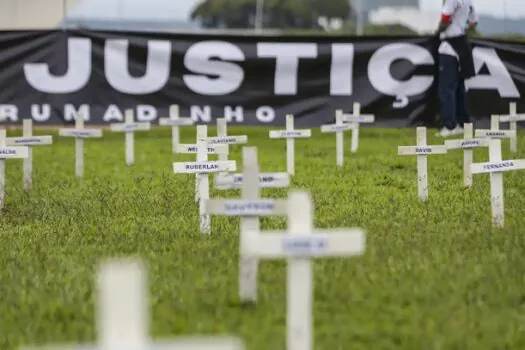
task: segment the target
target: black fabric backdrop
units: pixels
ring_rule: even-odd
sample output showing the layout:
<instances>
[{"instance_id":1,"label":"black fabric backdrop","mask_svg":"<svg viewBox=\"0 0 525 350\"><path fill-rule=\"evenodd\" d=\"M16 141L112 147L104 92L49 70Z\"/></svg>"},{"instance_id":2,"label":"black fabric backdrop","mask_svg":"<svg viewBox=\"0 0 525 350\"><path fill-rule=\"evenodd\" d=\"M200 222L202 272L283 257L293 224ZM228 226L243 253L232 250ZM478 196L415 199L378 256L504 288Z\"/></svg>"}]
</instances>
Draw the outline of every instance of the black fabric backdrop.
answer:
<instances>
[{"instance_id":1,"label":"black fabric backdrop","mask_svg":"<svg viewBox=\"0 0 525 350\"><path fill-rule=\"evenodd\" d=\"M155 33L82 31L14 31L0 33L0 114L7 118L3 123L19 124L23 118L33 118L36 124L71 124L76 112L81 111L89 117L88 124L104 124L121 120L124 109L135 108L137 120L158 122L158 118L168 116L169 105L180 104L182 116L190 116L201 123L213 123L215 118L225 116L230 123L253 125L284 125L286 113L295 114L296 125L315 126L332 122L336 108L350 113L354 102L361 103L362 112L374 114L379 124L398 126L420 125L435 126L439 109L437 97L437 40L429 37L360 37L345 38L326 36L292 37L160 34ZM508 113L509 102L518 102L518 111L525 110L525 104L519 100L525 90L525 45L513 42L475 39L473 43L478 76L469 81L469 108L473 117L482 118L494 114Z\"/></svg>"}]
</instances>

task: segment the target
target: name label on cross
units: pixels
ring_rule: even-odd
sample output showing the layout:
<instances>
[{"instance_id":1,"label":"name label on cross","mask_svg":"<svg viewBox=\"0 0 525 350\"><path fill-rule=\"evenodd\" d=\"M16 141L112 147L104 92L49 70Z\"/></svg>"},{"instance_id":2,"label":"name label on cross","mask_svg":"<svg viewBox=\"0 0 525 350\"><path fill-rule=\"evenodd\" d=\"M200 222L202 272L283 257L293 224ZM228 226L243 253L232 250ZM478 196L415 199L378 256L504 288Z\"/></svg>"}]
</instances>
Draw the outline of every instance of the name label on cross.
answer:
<instances>
[{"instance_id":1,"label":"name label on cross","mask_svg":"<svg viewBox=\"0 0 525 350\"><path fill-rule=\"evenodd\" d=\"M26 145L47 144L51 144L52 142L52 136L36 136L32 137L25 137L7 138L5 142L9 145Z\"/></svg>"},{"instance_id":2,"label":"name label on cross","mask_svg":"<svg viewBox=\"0 0 525 350\"><path fill-rule=\"evenodd\" d=\"M460 143L460 147L473 146L480 146L481 144L479 140L466 140L468 141L463 141Z\"/></svg>"},{"instance_id":3,"label":"name label on cross","mask_svg":"<svg viewBox=\"0 0 525 350\"><path fill-rule=\"evenodd\" d=\"M270 215L275 212L275 204L273 200L226 200L225 203L225 214L235 216L261 216Z\"/></svg>"},{"instance_id":4,"label":"name label on cross","mask_svg":"<svg viewBox=\"0 0 525 350\"><path fill-rule=\"evenodd\" d=\"M432 153L432 148L430 147L417 147L415 148L416 152L417 153Z\"/></svg>"},{"instance_id":5,"label":"name label on cross","mask_svg":"<svg viewBox=\"0 0 525 350\"><path fill-rule=\"evenodd\" d=\"M509 169L515 167L516 165L514 161L502 161L504 162L500 162L494 163L484 164L483 167L485 170L500 169Z\"/></svg>"},{"instance_id":6,"label":"name label on cross","mask_svg":"<svg viewBox=\"0 0 525 350\"><path fill-rule=\"evenodd\" d=\"M304 255L302 256L316 255L324 252L328 246L326 237L317 237L313 235L311 236L296 236L298 237L291 236L283 238L282 242L282 246L283 252L293 255Z\"/></svg>"},{"instance_id":7,"label":"name label on cross","mask_svg":"<svg viewBox=\"0 0 525 350\"><path fill-rule=\"evenodd\" d=\"M99 137L103 134L101 130L91 130L87 129L83 130L67 129L62 129L59 131L59 135L64 136L79 137L77 138L88 137Z\"/></svg>"},{"instance_id":8,"label":"name label on cross","mask_svg":"<svg viewBox=\"0 0 525 350\"><path fill-rule=\"evenodd\" d=\"M229 144L246 143L247 141L247 136L245 135L237 135L239 136L235 136L215 137L211 137L206 140L208 144L212 145L215 144Z\"/></svg>"},{"instance_id":9,"label":"name label on cross","mask_svg":"<svg viewBox=\"0 0 525 350\"><path fill-rule=\"evenodd\" d=\"M235 161L208 161L206 162L195 162L173 163L173 169L175 173L209 173L213 172L234 171L236 170L236 165Z\"/></svg>"},{"instance_id":10,"label":"name label on cross","mask_svg":"<svg viewBox=\"0 0 525 350\"><path fill-rule=\"evenodd\" d=\"M0 150L0 158L27 158L29 154L28 149L27 147L1 147Z\"/></svg>"}]
</instances>

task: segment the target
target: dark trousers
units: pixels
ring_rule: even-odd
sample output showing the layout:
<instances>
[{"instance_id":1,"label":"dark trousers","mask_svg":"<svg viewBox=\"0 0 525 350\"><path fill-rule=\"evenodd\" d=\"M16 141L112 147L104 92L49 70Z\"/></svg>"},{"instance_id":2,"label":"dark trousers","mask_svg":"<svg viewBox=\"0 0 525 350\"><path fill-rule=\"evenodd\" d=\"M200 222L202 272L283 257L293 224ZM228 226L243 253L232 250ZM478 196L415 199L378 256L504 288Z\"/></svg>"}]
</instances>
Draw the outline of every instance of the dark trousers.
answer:
<instances>
[{"instance_id":1,"label":"dark trousers","mask_svg":"<svg viewBox=\"0 0 525 350\"><path fill-rule=\"evenodd\" d=\"M470 123L470 117L467 110L465 85L464 80L459 71L459 63L456 57L449 55L439 54L439 87L440 115L446 128L453 129L458 125L462 127L466 123Z\"/></svg>"}]
</instances>

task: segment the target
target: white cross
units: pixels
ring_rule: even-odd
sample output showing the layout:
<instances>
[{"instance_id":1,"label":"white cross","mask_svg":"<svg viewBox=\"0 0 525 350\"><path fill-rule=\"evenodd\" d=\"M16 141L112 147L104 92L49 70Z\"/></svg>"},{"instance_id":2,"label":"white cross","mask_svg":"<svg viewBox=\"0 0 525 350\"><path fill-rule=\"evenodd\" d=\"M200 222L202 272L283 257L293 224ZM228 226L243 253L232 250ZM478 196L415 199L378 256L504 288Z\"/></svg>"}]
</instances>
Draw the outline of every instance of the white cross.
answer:
<instances>
[{"instance_id":1,"label":"white cross","mask_svg":"<svg viewBox=\"0 0 525 350\"><path fill-rule=\"evenodd\" d=\"M146 131L150 130L151 126L150 122L134 122L134 113L133 109L127 109L125 112L125 122L123 123L110 124L110 130L113 132L125 132L125 155L126 165L130 166L134 164L135 160L134 133L138 131Z\"/></svg>"},{"instance_id":2,"label":"white cross","mask_svg":"<svg viewBox=\"0 0 525 350\"><path fill-rule=\"evenodd\" d=\"M23 119L23 137L7 137L6 142L7 146L28 146L28 157L23 159L23 183L24 189L28 190L32 188L32 147L42 145L48 145L52 144L53 140L52 136L33 136L33 129L32 119Z\"/></svg>"},{"instance_id":3,"label":"white cross","mask_svg":"<svg viewBox=\"0 0 525 350\"><path fill-rule=\"evenodd\" d=\"M511 140L516 137L516 131L512 130L500 130L500 119L499 115L491 115L491 129L479 129L475 130L475 137L480 137L492 139L503 139L507 138Z\"/></svg>"},{"instance_id":4,"label":"white cross","mask_svg":"<svg viewBox=\"0 0 525 350\"><path fill-rule=\"evenodd\" d=\"M352 115L343 114L343 122L351 123L354 127L352 132L351 147L351 152L353 153L357 152L358 147L359 143L359 131L361 123L375 123L375 116L371 115L361 114L361 107L359 103L355 102L353 105L353 110Z\"/></svg>"},{"instance_id":5,"label":"white cross","mask_svg":"<svg viewBox=\"0 0 525 350\"><path fill-rule=\"evenodd\" d=\"M172 126L172 147L173 153L178 153L178 146L180 143L180 132L179 127L184 126L189 126L194 125L194 121L190 118L181 118L180 115L179 105L171 105L169 109L169 118L159 118L159 125L164 126Z\"/></svg>"},{"instance_id":6,"label":"white cross","mask_svg":"<svg viewBox=\"0 0 525 350\"><path fill-rule=\"evenodd\" d=\"M264 199L260 197L259 175L259 170L256 147L243 147L243 167L242 198L237 200L235 199L212 199L206 201L206 213L216 215L237 216L241 216L240 227L242 241L243 237L242 233L246 231L260 231L260 225L259 216L285 216L287 213L287 204L286 200ZM241 250L239 276L239 293L241 302L256 302L257 298L257 283L258 259L248 256L244 256Z\"/></svg>"},{"instance_id":7,"label":"white cross","mask_svg":"<svg viewBox=\"0 0 525 350\"><path fill-rule=\"evenodd\" d=\"M286 138L287 162L287 172L291 175L295 175L295 138L311 138L311 129L294 129L294 116L289 114L286 117L286 130L273 130L269 132L269 139L279 139Z\"/></svg>"},{"instance_id":8,"label":"white cross","mask_svg":"<svg viewBox=\"0 0 525 350\"><path fill-rule=\"evenodd\" d=\"M517 106L515 102L509 103L509 115L499 115L499 123L509 123L510 130L516 133L515 137L510 139L510 152L517 152L517 122L521 121L525 121L525 114L517 114Z\"/></svg>"},{"instance_id":9,"label":"white cross","mask_svg":"<svg viewBox=\"0 0 525 350\"><path fill-rule=\"evenodd\" d=\"M447 153L447 149L445 145L427 145L427 132L425 127L417 127L417 139L416 146L398 146L398 155L417 155L418 192L419 198L423 201L428 200L428 175L427 156L434 154L443 154Z\"/></svg>"},{"instance_id":10,"label":"white cross","mask_svg":"<svg viewBox=\"0 0 525 350\"><path fill-rule=\"evenodd\" d=\"M350 257L364 254L365 248L365 232L360 228L347 229L325 229L315 230L313 223L314 219L312 201L308 192L291 191L288 203L288 232L267 232L247 231L242 233L240 249L243 254L264 259L287 259L287 350L311 350L313 346L313 319L312 315L313 293L313 274L311 258L336 257Z\"/></svg>"},{"instance_id":11,"label":"white cross","mask_svg":"<svg viewBox=\"0 0 525 350\"><path fill-rule=\"evenodd\" d=\"M0 209L4 207L5 191L5 163L6 159L13 159L27 158L29 155L29 147L8 147L6 144L6 129L0 129Z\"/></svg>"},{"instance_id":12,"label":"white cross","mask_svg":"<svg viewBox=\"0 0 525 350\"><path fill-rule=\"evenodd\" d=\"M208 161L207 150L207 125L197 125L197 162L183 162L173 163L173 169L175 173L197 174L197 179L196 179L199 196L199 198L200 232L208 234L211 232L211 223L209 214L206 213L204 204L207 199L209 199L209 179L208 174L213 172L236 171L236 161Z\"/></svg>"},{"instance_id":13,"label":"white cross","mask_svg":"<svg viewBox=\"0 0 525 350\"><path fill-rule=\"evenodd\" d=\"M355 125L349 124L343 124L343 115L342 110L336 110L336 120L335 124L325 125L321 125L321 133L336 133L336 164L339 166L343 166L344 160L344 148L343 144L344 142L344 138L343 131L353 130L355 127Z\"/></svg>"},{"instance_id":14,"label":"white cross","mask_svg":"<svg viewBox=\"0 0 525 350\"><path fill-rule=\"evenodd\" d=\"M227 124L225 118L217 118L217 137L211 137L207 138L208 145L213 145L217 146L221 145L225 147L226 151L224 152L218 152L218 161L227 161L229 153L229 144L246 144L249 138L245 135L227 136ZM195 197L195 201L198 202L199 200L199 190L196 186ZM226 173L219 173L219 175L226 175Z\"/></svg>"},{"instance_id":15,"label":"white cross","mask_svg":"<svg viewBox=\"0 0 525 350\"><path fill-rule=\"evenodd\" d=\"M471 171L470 166L473 162L473 148L488 147L489 143L489 139L483 138L473 139L473 123L464 123L464 139L452 140L446 140L445 143L447 150L456 149L464 149L464 183L465 187L470 188L472 185L472 175Z\"/></svg>"},{"instance_id":16,"label":"white cross","mask_svg":"<svg viewBox=\"0 0 525 350\"><path fill-rule=\"evenodd\" d=\"M158 341L153 341L149 335L151 318L149 310L147 274L144 266L140 261L123 259L110 261L101 265L98 272L97 285L97 324L98 344L80 345L68 345L48 346L40 349L50 349L73 350L77 349L90 350L149 350L153 349L174 350L244 350L244 343L239 337L221 336L202 336L180 337ZM40 348L32 347L22 347L23 350L35 350Z\"/></svg>"},{"instance_id":17,"label":"white cross","mask_svg":"<svg viewBox=\"0 0 525 350\"><path fill-rule=\"evenodd\" d=\"M68 128L59 129L59 136L66 137L75 137L75 173L77 177L82 177L84 173L84 138L98 138L102 137L102 130L98 129L84 129L84 115L77 115L75 118L75 129L66 129Z\"/></svg>"},{"instance_id":18,"label":"white cross","mask_svg":"<svg viewBox=\"0 0 525 350\"><path fill-rule=\"evenodd\" d=\"M504 227L504 203L503 180L503 172L507 171L524 170L525 168L525 159L511 160L502 160L501 145L501 140L495 139L491 139L489 146L489 162L481 163L475 163L471 165L471 170L473 174L490 173L491 201L493 226L501 228Z\"/></svg>"}]
</instances>

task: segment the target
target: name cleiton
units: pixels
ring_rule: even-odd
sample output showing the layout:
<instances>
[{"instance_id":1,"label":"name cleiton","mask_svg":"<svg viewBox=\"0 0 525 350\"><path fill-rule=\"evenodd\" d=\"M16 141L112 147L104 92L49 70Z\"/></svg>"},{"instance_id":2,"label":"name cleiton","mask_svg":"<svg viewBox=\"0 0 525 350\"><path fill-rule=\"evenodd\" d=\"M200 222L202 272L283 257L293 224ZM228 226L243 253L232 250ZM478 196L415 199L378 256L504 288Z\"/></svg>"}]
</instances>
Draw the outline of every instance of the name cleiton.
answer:
<instances>
[{"instance_id":1,"label":"name cleiton","mask_svg":"<svg viewBox=\"0 0 525 350\"><path fill-rule=\"evenodd\" d=\"M186 164L185 167L186 170L218 170L219 168L220 167L216 164Z\"/></svg>"},{"instance_id":2,"label":"name cleiton","mask_svg":"<svg viewBox=\"0 0 525 350\"><path fill-rule=\"evenodd\" d=\"M292 253L300 253L305 254L318 252L326 248L326 240L315 237L307 238L309 237L302 237L294 238L288 237L282 242L283 250Z\"/></svg>"},{"instance_id":3,"label":"name cleiton","mask_svg":"<svg viewBox=\"0 0 525 350\"><path fill-rule=\"evenodd\" d=\"M432 153L432 148L430 147L416 147L416 153Z\"/></svg>"},{"instance_id":4,"label":"name cleiton","mask_svg":"<svg viewBox=\"0 0 525 350\"><path fill-rule=\"evenodd\" d=\"M514 167L515 165L514 161L502 161L504 162L496 163L486 164L482 167L486 170L501 169L505 169Z\"/></svg>"}]
</instances>

